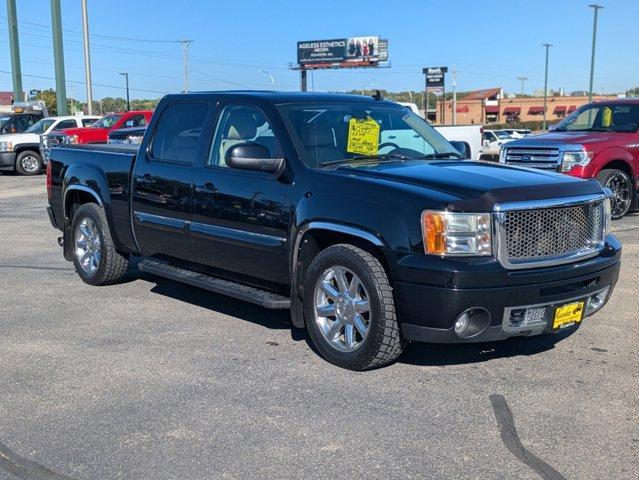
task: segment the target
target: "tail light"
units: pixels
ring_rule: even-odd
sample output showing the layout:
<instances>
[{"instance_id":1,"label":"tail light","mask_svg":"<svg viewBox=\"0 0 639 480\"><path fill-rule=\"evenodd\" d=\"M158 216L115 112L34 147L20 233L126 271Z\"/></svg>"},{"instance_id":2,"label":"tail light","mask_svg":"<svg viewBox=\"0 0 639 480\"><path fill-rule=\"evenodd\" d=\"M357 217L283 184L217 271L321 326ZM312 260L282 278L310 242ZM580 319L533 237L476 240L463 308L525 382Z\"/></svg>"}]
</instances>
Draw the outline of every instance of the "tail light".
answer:
<instances>
[{"instance_id":1,"label":"tail light","mask_svg":"<svg viewBox=\"0 0 639 480\"><path fill-rule=\"evenodd\" d=\"M49 202L50 203L52 199L52 162L49 160L47 164L46 173L46 186L47 194Z\"/></svg>"}]
</instances>

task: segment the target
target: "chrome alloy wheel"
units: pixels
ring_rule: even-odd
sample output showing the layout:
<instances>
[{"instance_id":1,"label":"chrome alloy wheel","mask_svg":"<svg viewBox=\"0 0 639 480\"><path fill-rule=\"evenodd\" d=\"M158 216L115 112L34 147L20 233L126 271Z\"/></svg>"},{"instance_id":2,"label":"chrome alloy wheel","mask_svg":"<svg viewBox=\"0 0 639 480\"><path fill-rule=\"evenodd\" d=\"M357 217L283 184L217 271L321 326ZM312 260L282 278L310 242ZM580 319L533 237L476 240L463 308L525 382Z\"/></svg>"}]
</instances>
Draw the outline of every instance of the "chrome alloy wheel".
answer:
<instances>
[{"instance_id":1,"label":"chrome alloy wheel","mask_svg":"<svg viewBox=\"0 0 639 480\"><path fill-rule=\"evenodd\" d=\"M371 317L370 306L370 297L360 278L347 268L335 266L326 270L320 277L315 287L315 321L324 337L332 347L341 352L353 352L362 345L369 331Z\"/></svg>"},{"instance_id":2,"label":"chrome alloy wheel","mask_svg":"<svg viewBox=\"0 0 639 480\"><path fill-rule=\"evenodd\" d=\"M81 220L76 229L75 236L75 254L79 264L86 274L92 275L96 272L100 265L102 255L100 238L98 230L94 222L90 218L86 217Z\"/></svg>"},{"instance_id":3,"label":"chrome alloy wheel","mask_svg":"<svg viewBox=\"0 0 639 480\"><path fill-rule=\"evenodd\" d=\"M606 183L606 186L612 190L613 194L611 209L612 218L618 218L624 215L629 209L632 198L631 187L627 178L621 172L616 172L610 177Z\"/></svg>"},{"instance_id":4,"label":"chrome alloy wheel","mask_svg":"<svg viewBox=\"0 0 639 480\"><path fill-rule=\"evenodd\" d=\"M31 174L37 172L39 168L39 161L35 156L31 155L25 155L20 161L22 167L24 171Z\"/></svg>"}]
</instances>

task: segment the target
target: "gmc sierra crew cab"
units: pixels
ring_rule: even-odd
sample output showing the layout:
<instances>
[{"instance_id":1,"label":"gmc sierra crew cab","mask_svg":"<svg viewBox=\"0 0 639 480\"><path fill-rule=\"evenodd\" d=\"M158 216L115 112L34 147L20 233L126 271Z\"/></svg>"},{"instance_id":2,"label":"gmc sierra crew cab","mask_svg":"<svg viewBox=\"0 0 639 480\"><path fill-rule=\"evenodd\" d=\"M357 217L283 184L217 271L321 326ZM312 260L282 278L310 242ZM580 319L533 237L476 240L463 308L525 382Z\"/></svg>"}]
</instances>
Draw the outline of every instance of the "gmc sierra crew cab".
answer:
<instances>
[{"instance_id":1,"label":"gmc sierra crew cab","mask_svg":"<svg viewBox=\"0 0 639 480\"><path fill-rule=\"evenodd\" d=\"M545 134L531 136L503 145L500 154L500 162L510 165L527 166L540 169L561 172L575 177L587 179L594 177L613 192L612 205L612 219L618 219L637 207L637 190L639 183L639 99L619 99L594 102L583 106L557 124L551 127L552 131Z\"/></svg>"},{"instance_id":2,"label":"gmc sierra crew cab","mask_svg":"<svg viewBox=\"0 0 639 480\"><path fill-rule=\"evenodd\" d=\"M610 203L606 192L596 180L586 181L554 173L466 160L423 119L403 107L377 98L337 94L258 92L205 92L169 95L161 100L139 147L132 145L63 146L52 150L47 171L48 213L52 225L64 232L58 241L83 281L94 286L121 282L134 256L140 270L270 308L290 310L293 325L307 328L312 342L327 361L356 371L383 365L397 359L408 341L445 342L481 342L574 329L606 304L619 275L621 245L610 232Z\"/></svg>"}]
</instances>

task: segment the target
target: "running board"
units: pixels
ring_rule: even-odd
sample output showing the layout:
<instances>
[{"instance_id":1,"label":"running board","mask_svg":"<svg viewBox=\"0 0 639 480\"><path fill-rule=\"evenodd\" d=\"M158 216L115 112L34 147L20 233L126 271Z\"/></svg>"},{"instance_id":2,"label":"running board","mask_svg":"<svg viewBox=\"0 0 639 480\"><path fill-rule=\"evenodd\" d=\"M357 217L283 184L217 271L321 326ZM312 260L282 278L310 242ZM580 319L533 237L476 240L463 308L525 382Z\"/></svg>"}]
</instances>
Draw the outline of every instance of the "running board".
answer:
<instances>
[{"instance_id":1,"label":"running board","mask_svg":"<svg viewBox=\"0 0 639 480\"><path fill-rule=\"evenodd\" d=\"M268 309L290 309L290 299L282 295L264 290L196 272L153 259L146 258L141 260L138 266L139 270L151 274L160 276L234 298L261 306Z\"/></svg>"}]
</instances>

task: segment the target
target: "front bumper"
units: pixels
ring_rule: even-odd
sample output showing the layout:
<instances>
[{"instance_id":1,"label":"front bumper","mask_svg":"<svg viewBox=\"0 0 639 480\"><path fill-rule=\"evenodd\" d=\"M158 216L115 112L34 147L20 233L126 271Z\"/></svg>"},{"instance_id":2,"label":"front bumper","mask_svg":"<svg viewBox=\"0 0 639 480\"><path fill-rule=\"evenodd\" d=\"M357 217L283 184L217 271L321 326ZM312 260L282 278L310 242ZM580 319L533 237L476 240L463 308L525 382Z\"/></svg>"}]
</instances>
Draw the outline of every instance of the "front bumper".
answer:
<instances>
[{"instance_id":1,"label":"front bumper","mask_svg":"<svg viewBox=\"0 0 639 480\"><path fill-rule=\"evenodd\" d=\"M394 285L396 306L403 336L408 340L438 343L458 343L502 340L512 336L531 335L551 332L552 317L556 306L587 298L610 286L605 302L609 298L618 278L620 267L621 246L615 238L610 235L606 249L600 256L577 263L553 267L514 271L503 270L488 261L476 265L468 264L466 271L450 271L447 264L439 273L439 277L432 272L433 264L428 261L429 269L427 276L413 265L407 269L406 261L400 269L400 278ZM545 322L530 329L516 331L508 326L507 319L510 309L520 309L534 306L545 306ZM488 314L489 319L486 324L474 334L463 338L454 332L454 324L458 317L467 309L480 309ZM439 285L414 282L419 277L441 280Z\"/></svg>"},{"instance_id":2,"label":"front bumper","mask_svg":"<svg viewBox=\"0 0 639 480\"><path fill-rule=\"evenodd\" d=\"M0 152L0 171L4 171L13 170L15 167L16 156L17 156L16 152L11 151L9 152Z\"/></svg>"}]
</instances>

